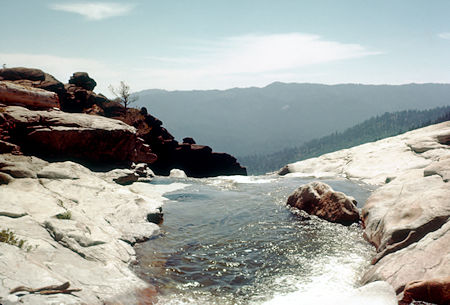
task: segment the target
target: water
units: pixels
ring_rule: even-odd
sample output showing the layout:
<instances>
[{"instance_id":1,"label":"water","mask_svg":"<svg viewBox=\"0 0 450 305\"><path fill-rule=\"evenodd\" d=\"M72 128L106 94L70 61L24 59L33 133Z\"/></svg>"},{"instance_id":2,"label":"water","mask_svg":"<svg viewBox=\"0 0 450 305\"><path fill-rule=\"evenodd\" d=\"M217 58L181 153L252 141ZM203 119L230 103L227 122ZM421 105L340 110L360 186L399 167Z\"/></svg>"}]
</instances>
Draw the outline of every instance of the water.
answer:
<instances>
[{"instance_id":1,"label":"water","mask_svg":"<svg viewBox=\"0 0 450 305\"><path fill-rule=\"evenodd\" d=\"M310 181L304 179L280 177L223 177L208 179L187 179L182 181L191 185L183 189L164 196L171 200L164 205L164 222L161 226L162 235L137 247L138 261L136 271L141 277L155 286L159 293L159 304L279 304L298 303L298 298L302 298L302 304L315 304L327 297L331 297L332 304L337 304L336 297L342 299L359 285L359 279L374 253L372 247L362 239L362 230L356 225L348 227L313 218L307 219L290 211L285 204L287 197L299 186ZM346 181L325 181L335 189L354 196L361 205L371 193L369 188ZM152 183L171 183L170 178L159 178Z\"/></svg>"}]
</instances>

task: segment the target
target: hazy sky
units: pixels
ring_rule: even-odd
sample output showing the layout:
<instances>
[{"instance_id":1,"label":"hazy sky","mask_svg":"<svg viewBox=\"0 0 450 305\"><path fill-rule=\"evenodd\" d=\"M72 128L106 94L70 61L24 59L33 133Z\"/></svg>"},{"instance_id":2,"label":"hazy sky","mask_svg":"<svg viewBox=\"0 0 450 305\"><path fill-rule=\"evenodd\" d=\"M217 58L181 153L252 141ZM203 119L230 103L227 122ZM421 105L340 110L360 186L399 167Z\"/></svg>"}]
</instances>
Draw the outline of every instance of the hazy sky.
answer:
<instances>
[{"instance_id":1,"label":"hazy sky","mask_svg":"<svg viewBox=\"0 0 450 305\"><path fill-rule=\"evenodd\" d=\"M0 64L41 68L65 83L75 71L87 71L99 84L95 91L106 93L109 84L117 85L122 79L130 85L134 91L151 88L176 89L223 89L233 87L264 86L275 81L291 82L400 84L415 82L419 83L430 82L450 83L450 0L242 0L166 0L162 1L140 0L99 2L77 1L0 0L0 25L2 32L0 47Z\"/></svg>"}]
</instances>

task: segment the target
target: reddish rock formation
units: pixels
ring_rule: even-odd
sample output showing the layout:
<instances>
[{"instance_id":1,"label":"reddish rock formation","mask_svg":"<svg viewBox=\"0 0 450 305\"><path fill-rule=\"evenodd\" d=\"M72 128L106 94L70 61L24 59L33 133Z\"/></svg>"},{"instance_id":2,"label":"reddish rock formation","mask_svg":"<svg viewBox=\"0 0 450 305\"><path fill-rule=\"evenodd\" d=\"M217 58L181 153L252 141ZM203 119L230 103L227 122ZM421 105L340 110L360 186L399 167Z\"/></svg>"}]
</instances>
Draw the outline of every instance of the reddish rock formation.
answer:
<instances>
[{"instance_id":1,"label":"reddish rock formation","mask_svg":"<svg viewBox=\"0 0 450 305\"><path fill-rule=\"evenodd\" d=\"M142 111L135 109L129 109L126 116L118 118L138 129L139 136L143 138L145 142L149 144L155 154L159 157L151 166L152 170L157 174L164 175L169 175L171 169L175 168L183 170L189 177L210 177L222 175L246 175L246 169L240 165L234 157L228 154L213 152L210 147L201 145L186 143L178 143L170 133L166 129L161 126L162 122L158 119Z\"/></svg>"},{"instance_id":2,"label":"reddish rock formation","mask_svg":"<svg viewBox=\"0 0 450 305\"><path fill-rule=\"evenodd\" d=\"M182 169L190 177L207 177L221 175L246 175L246 169L239 164L235 158L228 154L213 152L209 146L196 145L192 138L184 138L185 143L179 144L169 132L163 127L161 121L147 113L147 109L125 109L119 102L111 101L104 96L93 92L96 83L86 72L76 72L70 79L68 84L64 85L52 76L38 69L18 68L0 69L0 80L7 80L14 83L47 90L56 93L59 97L61 108L64 112L78 113L82 112L120 120L136 128L136 135L132 134L128 140L122 140L126 133L119 131L112 131L92 130L76 123L63 124L57 119L43 122L21 122L14 126L14 132L7 137L14 135L13 140L23 148L24 152L37 153L43 157L59 157L88 159L93 162L125 161L126 157L130 161L152 163L151 167L157 174L168 175L171 169L176 168ZM15 120L9 120L9 124L16 124ZM152 153L148 155L150 145ZM0 136L3 131L0 125ZM89 147L97 147L94 151Z\"/></svg>"},{"instance_id":3,"label":"reddish rock formation","mask_svg":"<svg viewBox=\"0 0 450 305\"><path fill-rule=\"evenodd\" d=\"M359 221L359 213L354 199L340 192L335 192L331 187L324 183L315 181L302 186L289 196L286 204L331 222L342 223L340 224L349 225Z\"/></svg>"},{"instance_id":4,"label":"reddish rock formation","mask_svg":"<svg viewBox=\"0 0 450 305\"><path fill-rule=\"evenodd\" d=\"M97 84L94 79L90 78L87 72L76 72L70 77L69 82L69 84L73 84L78 87L91 91L94 89Z\"/></svg>"},{"instance_id":5,"label":"reddish rock formation","mask_svg":"<svg viewBox=\"0 0 450 305\"><path fill-rule=\"evenodd\" d=\"M433 279L429 280L415 281L408 283L405 287L402 300L398 303L401 305L409 305L413 301L422 301L435 304L442 305L446 305L450 304L450 276L445 278Z\"/></svg>"},{"instance_id":6,"label":"reddish rock formation","mask_svg":"<svg viewBox=\"0 0 450 305\"><path fill-rule=\"evenodd\" d=\"M116 120L84 114L71 114L58 111L31 111L21 107L11 106L2 108L1 120L6 121L16 127L9 132L11 142L19 145L24 153L50 158L63 159L67 160L74 159L98 163L137 162L152 163L157 159L156 155L152 153L149 146L138 137L134 128Z\"/></svg>"},{"instance_id":7,"label":"reddish rock formation","mask_svg":"<svg viewBox=\"0 0 450 305\"><path fill-rule=\"evenodd\" d=\"M92 91L96 84L94 80L89 77L87 73L83 72L75 72L66 86L51 75L43 72L42 70L19 67L17 68L0 69L0 81L5 80L29 87L39 88L45 90L56 93L59 98L61 109L66 112L72 112L76 113L88 111L93 105L97 105L103 108L102 105L110 101L107 98L101 94L97 94Z\"/></svg>"},{"instance_id":8,"label":"reddish rock formation","mask_svg":"<svg viewBox=\"0 0 450 305\"><path fill-rule=\"evenodd\" d=\"M39 109L60 108L59 99L56 93L36 88L26 86L7 81L0 81L0 102L9 105L14 105L23 106L34 109Z\"/></svg>"}]
</instances>

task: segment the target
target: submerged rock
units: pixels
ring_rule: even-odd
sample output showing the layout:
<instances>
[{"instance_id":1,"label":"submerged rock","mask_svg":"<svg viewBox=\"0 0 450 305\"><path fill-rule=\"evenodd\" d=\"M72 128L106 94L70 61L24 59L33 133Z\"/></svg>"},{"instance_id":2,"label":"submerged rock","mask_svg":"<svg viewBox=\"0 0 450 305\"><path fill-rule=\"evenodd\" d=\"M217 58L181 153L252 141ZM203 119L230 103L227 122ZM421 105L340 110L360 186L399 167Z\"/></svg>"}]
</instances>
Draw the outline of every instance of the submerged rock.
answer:
<instances>
[{"instance_id":1,"label":"submerged rock","mask_svg":"<svg viewBox=\"0 0 450 305\"><path fill-rule=\"evenodd\" d=\"M349 225L359 221L359 212L356 206L356 202L354 198L347 196L341 192L335 192L328 184L316 181L302 186L289 196L286 204L331 222L340 223L345 225Z\"/></svg>"}]
</instances>

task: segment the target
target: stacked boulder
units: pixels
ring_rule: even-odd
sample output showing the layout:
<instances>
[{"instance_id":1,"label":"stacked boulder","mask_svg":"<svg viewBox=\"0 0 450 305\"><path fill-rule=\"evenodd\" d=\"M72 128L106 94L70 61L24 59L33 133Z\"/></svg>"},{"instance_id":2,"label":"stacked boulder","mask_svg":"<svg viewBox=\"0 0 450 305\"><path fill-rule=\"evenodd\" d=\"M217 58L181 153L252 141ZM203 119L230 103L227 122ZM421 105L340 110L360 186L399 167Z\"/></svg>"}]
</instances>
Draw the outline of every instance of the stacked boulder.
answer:
<instances>
[{"instance_id":1,"label":"stacked boulder","mask_svg":"<svg viewBox=\"0 0 450 305\"><path fill-rule=\"evenodd\" d=\"M240 165L234 157L228 154L215 152L208 146L195 144L195 140L191 138L185 138L181 144L162 126L162 122L158 119L147 113L147 109L144 108L139 111L136 109L129 109L127 118L123 120L138 129L139 136L143 138L145 143L149 144L153 151L158 157L156 161L151 165L152 170L157 174L162 175L169 175L172 168L181 169L190 177L210 177L222 175L247 175L246 169ZM124 119L119 117L117 119Z\"/></svg>"},{"instance_id":2,"label":"stacked boulder","mask_svg":"<svg viewBox=\"0 0 450 305\"><path fill-rule=\"evenodd\" d=\"M97 83L85 72L75 72L67 84L63 84L50 75L38 69L20 68L0 69L0 103L7 104L1 107L0 120L0 152L21 152L50 159L83 161L87 165L102 163L119 164L135 162L149 163L156 174L169 175L171 169L176 168L183 170L190 177L208 177L222 175L246 175L246 169L240 165L234 157L228 154L213 152L210 147L196 144L191 137L179 144L163 126L161 121L147 113L147 109L125 109L118 101L111 101L104 96L93 92ZM23 106L29 109L15 107L11 105ZM63 111L41 111L57 109ZM124 124L116 120L122 120Z\"/></svg>"}]
</instances>

